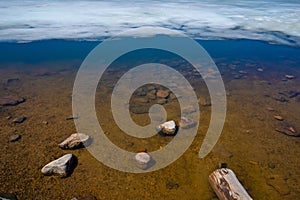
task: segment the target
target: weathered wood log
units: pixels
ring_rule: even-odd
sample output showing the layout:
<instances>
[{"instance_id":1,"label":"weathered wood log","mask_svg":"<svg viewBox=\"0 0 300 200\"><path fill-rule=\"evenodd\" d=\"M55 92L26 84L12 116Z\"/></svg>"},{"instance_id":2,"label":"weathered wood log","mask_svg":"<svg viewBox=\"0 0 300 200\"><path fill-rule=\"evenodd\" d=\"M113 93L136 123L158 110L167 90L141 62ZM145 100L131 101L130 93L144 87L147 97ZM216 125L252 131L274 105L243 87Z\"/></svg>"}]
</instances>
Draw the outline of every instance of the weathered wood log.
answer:
<instances>
[{"instance_id":1,"label":"weathered wood log","mask_svg":"<svg viewBox=\"0 0 300 200\"><path fill-rule=\"evenodd\" d=\"M241 184L233 171L227 168L222 168L216 170L209 175L209 180L210 184L220 200L252 200L251 196L250 196Z\"/></svg>"}]
</instances>

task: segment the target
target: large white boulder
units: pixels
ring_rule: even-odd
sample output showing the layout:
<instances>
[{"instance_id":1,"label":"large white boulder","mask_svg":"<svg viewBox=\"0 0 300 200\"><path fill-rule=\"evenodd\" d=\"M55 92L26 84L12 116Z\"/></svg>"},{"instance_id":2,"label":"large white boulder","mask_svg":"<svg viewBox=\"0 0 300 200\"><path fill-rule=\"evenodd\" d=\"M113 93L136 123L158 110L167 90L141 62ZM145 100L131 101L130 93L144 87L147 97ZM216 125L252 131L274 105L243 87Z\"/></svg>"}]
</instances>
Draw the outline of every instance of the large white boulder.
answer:
<instances>
[{"instance_id":1,"label":"large white boulder","mask_svg":"<svg viewBox=\"0 0 300 200\"><path fill-rule=\"evenodd\" d=\"M162 124L157 127L158 131L160 131L166 135L174 135L176 132L176 125L174 121L172 120L170 121L168 121Z\"/></svg>"},{"instance_id":2,"label":"large white boulder","mask_svg":"<svg viewBox=\"0 0 300 200\"><path fill-rule=\"evenodd\" d=\"M69 174L72 170L74 166L75 156L72 154L67 154L51 162L44 166L41 170L42 173L48 175L57 174L64 177L69 175Z\"/></svg>"}]
</instances>

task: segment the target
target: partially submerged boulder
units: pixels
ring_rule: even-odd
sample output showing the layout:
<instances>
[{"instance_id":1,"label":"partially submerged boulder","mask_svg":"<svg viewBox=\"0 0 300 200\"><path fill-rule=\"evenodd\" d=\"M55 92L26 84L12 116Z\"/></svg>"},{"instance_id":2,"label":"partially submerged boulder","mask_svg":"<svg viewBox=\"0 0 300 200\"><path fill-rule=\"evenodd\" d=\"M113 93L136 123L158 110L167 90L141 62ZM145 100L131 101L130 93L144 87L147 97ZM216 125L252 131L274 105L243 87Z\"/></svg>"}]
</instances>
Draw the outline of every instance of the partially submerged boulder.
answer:
<instances>
[{"instance_id":1,"label":"partially submerged boulder","mask_svg":"<svg viewBox=\"0 0 300 200\"><path fill-rule=\"evenodd\" d=\"M176 130L177 130L175 122L172 120L170 121L168 121L158 126L157 129L159 131L166 135L174 135L176 134Z\"/></svg>"},{"instance_id":2,"label":"partially submerged boulder","mask_svg":"<svg viewBox=\"0 0 300 200\"><path fill-rule=\"evenodd\" d=\"M67 154L51 162L44 166L41 170L42 173L46 175L50 175L57 174L63 177L69 176L75 166L76 157L72 154Z\"/></svg>"},{"instance_id":3,"label":"partially submerged boulder","mask_svg":"<svg viewBox=\"0 0 300 200\"><path fill-rule=\"evenodd\" d=\"M59 147L63 149L73 149L80 148L86 146L90 144L91 140L90 136L87 135L82 133L75 133L71 135L62 142L58 144Z\"/></svg>"}]
</instances>

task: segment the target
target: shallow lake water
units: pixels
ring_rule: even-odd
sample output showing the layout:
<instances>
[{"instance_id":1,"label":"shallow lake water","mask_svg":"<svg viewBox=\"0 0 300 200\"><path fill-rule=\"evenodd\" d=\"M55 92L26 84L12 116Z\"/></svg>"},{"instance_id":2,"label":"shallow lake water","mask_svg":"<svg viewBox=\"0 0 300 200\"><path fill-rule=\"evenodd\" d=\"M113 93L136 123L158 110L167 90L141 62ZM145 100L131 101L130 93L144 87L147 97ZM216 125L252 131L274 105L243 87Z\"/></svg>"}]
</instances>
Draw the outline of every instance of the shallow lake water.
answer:
<instances>
[{"instance_id":1,"label":"shallow lake water","mask_svg":"<svg viewBox=\"0 0 300 200\"><path fill-rule=\"evenodd\" d=\"M202 44L211 55L220 71L225 85L227 96L227 114L222 134L212 152L202 159L198 158L198 152L203 141L210 122L211 110L209 95L204 82L200 76L194 76L190 68L176 60L172 63L192 84L199 100L200 114L199 128L193 143L181 157L169 166L154 172L138 174L126 173L107 167L92 156L86 149L64 150L58 148L57 144L71 134L76 132L74 121L65 119L72 116L72 93L75 76L83 58L95 44L89 43L83 45L75 42L48 41L21 45L23 50L16 44L7 44L2 49L0 76L0 96L15 95L23 97L27 100L15 106L0 106L0 192L14 194L20 199L69 199L80 196L89 199L218 199L208 182L208 175L219 167L221 163L227 163L228 167L234 171L242 184L254 199L298 199L300 195L299 167L300 163L300 138L286 135L275 130L289 124L300 134L300 94L292 97L285 92L300 91L300 49L251 41L203 41ZM148 139L139 139L130 137L122 132L113 121L110 108L110 96L115 82L126 72L127 68L116 63L114 67L107 72L97 89L96 98L96 110L98 116L102 116L100 122L108 138L116 145L131 152L138 152L146 149L150 152L162 148L171 141L173 137L154 136ZM70 177L44 176L40 169L49 162L70 152L77 157L78 163ZM163 104L168 112L168 119L180 119L177 99L169 97ZM130 114L136 123L142 125L149 123L148 113L134 111ZM153 104L158 103L158 99L142 101L138 93L133 94L130 104L133 108L141 100L146 108ZM55 51L55 42L61 52L72 49L75 50L64 57ZM24 115L27 119L21 124L13 123L13 119ZM17 142L8 142L12 134L18 134L22 136ZM158 85L145 85L144 89L150 88L155 90L166 89ZM277 115L282 116L283 122L275 119ZM7 56L3 55L4 49L8 50ZM286 78L290 74L295 78Z\"/></svg>"}]
</instances>

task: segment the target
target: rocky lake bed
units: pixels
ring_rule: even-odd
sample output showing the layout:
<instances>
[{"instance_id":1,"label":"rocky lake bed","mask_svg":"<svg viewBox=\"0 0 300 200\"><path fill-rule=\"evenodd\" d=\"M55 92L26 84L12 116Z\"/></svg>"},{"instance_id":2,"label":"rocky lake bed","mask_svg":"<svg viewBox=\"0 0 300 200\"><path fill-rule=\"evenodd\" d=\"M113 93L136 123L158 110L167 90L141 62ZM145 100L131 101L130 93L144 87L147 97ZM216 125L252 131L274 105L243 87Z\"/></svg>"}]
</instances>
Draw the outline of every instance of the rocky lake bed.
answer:
<instances>
[{"instance_id":1,"label":"rocky lake bed","mask_svg":"<svg viewBox=\"0 0 300 200\"><path fill-rule=\"evenodd\" d=\"M224 81L227 97L227 117L222 134L217 144L207 157L200 159L198 153L209 125L212 104L203 79L189 70L183 70L182 73L191 81L197 95L200 112L200 121L196 122L191 119L180 115L177 98L172 92L172 89L153 84L142 87L135 92L130 101L131 116L137 124L142 125L149 123L148 113L150 106L157 103L165 107L168 114L167 121L174 120L175 125L189 128L199 124L199 130L192 144L182 157L167 167L154 172L142 174L133 174L117 171L106 166L93 157L84 147L82 143L93 145L89 137L89 133L82 133L79 141L73 133L78 133L73 122L79 117L72 114L72 88L77 70L70 68L55 69L47 67L38 69L0 68L0 76L2 81L0 85L0 197L6 195L20 199L117 199L206 199L217 199L208 182L208 175L224 162L233 170L249 194L255 199L297 199L300 194L299 165L300 145L300 65L296 69L295 64L277 65L273 63L258 63L247 60L237 60L225 62L221 59L216 61ZM112 115L108 115L99 122L104 127L106 136L115 144L126 150L137 153L142 152L149 152L162 148L174 138L158 134L148 139L132 138L122 132L113 121ZM114 82L110 80L98 86L96 96L96 114L110 113L110 93ZM151 159L146 154L140 154L137 158L142 169ZM113 69L109 73L109 77L114 81L123 73ZM193 113L195 108L186 106L183 113ZM61 165L61 169L46 166L52 162ZM167 133L175 133L173 129Z\"/></svg>"}]
</instances>

